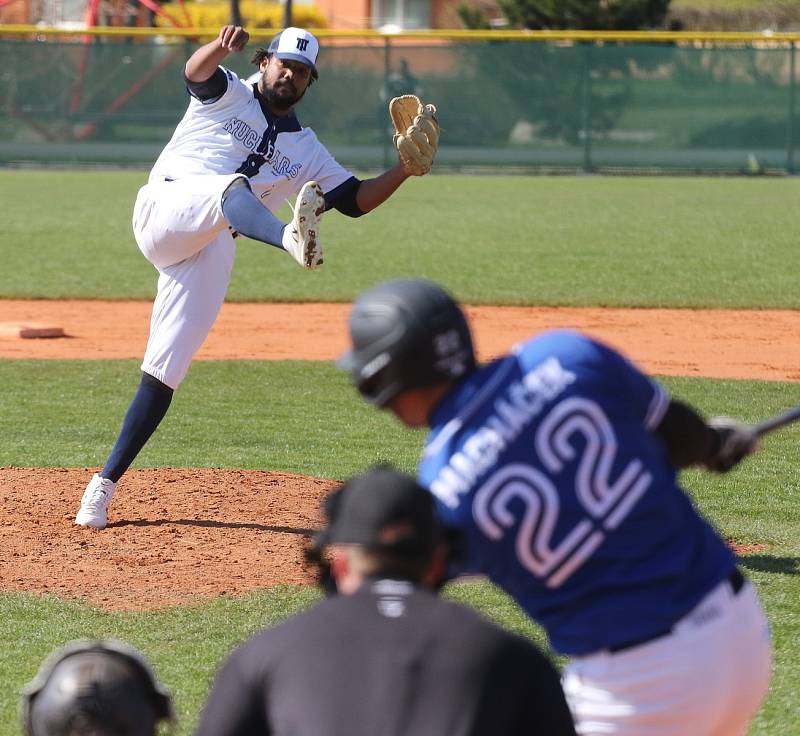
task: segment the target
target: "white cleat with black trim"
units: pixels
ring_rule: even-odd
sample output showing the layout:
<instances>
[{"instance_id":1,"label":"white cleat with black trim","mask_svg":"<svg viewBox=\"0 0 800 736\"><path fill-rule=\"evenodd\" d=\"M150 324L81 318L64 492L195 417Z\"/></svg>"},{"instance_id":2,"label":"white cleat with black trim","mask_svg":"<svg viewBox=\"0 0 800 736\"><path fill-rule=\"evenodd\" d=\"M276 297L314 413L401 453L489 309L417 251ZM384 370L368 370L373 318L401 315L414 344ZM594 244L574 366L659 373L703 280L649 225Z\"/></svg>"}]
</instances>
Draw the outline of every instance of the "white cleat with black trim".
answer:
<instances>
[{"instance_id":1,"label":"white cleat with black trim","mask_svg":"<svg viewBox=\"0 0 800 736\"><path fill-rule=\"evenodd\" d=\"M303 186L298 195L293 210L293 218L291 223L287 225L283 232L283 247L300 265L308 269L314 269L323 263L322 246L319 240L319 224L325 209L324 195L320 186L316 181L309 181Z\"/></svg>"}]
</instances>

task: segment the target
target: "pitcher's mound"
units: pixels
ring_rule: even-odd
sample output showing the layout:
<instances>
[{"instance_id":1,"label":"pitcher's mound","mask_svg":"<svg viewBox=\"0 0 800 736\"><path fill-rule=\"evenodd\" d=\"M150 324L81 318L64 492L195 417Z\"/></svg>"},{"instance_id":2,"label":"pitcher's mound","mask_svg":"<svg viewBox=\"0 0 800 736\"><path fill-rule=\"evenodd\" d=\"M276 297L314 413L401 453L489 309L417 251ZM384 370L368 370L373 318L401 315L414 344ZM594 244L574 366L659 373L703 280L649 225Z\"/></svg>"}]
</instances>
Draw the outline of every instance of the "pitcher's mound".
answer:
<instances>
[{"instance_id":1,"label":"pitcher's mound","mask_svg":"<svg viewBox=\"0 0 800 736\"><path fill-rule=\"evenodd\" d=\"M302 560L309 530L322 524L321 501L336 482L283 473L239 470L193 469L162 469L130 470L121 480L109 512L109 526L100 532L73 524L84 487L96 469L54 469L0 468L0 590L56 594L112 609L147 609L199 601L224 594L237 595L282 583L307 585L312 579Z\"/></svg>"}]
</instances>

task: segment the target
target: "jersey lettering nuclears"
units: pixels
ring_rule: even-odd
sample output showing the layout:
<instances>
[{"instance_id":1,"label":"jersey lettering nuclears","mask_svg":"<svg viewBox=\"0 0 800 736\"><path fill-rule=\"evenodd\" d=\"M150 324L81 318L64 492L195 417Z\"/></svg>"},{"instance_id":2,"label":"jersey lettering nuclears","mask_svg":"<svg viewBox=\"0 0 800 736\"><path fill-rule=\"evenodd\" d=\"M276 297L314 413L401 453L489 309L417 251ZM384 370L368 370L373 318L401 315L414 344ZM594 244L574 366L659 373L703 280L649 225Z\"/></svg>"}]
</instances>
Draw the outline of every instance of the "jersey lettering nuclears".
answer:
<instances>
[{"instance_id":1,"label":"jersey lettering nuclears","mask_svg":"<svg viewBox=\"0 0 800 736\"><path fill-rule=\"evenodd\" d=\"M419 471L420 481L433 492L442 521L464 532L466 552L461 571L486 574L547 629L553 647L564 654L583 654L665 631L731 572L736 561L725 543L698 513L679 485L662 440L654 433L670 401L665 391L616 352L573 331L547 332L517 347L511 354L478 370L449 394L435 412Z\"/></svg>"},{"instance_id":2,"label":"jersey lettering nuclears","mask_svg":"<svg viewBox=\"0 0 800 736\"><path fill-rule=\"evenodd\" d=\"M312 129L301 127L294 113L284 117L271 115L255 92L253 86L240 79L228 69L222 68L227 80L226 90L217 100L203 102L191 96L187 111L151 171L151 179L178 179L190 175L242 173L249 178L252 189L267 207L274 211L299 191L305 181L316 180L327 193L352 177L352 173L340 165L320 142Z\"/></svg>"}]
</instances>

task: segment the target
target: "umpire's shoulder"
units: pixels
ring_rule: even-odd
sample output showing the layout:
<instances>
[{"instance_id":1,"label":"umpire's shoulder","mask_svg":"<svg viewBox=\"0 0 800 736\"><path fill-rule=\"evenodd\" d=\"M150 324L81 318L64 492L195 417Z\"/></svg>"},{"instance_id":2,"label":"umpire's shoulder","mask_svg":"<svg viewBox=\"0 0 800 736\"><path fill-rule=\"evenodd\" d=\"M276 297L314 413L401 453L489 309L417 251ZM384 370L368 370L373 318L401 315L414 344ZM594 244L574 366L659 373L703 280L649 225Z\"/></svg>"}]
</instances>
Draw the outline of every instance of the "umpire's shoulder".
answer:
<instances>
[{"instance_id":1,"label":"umpire's shoulder","mask_svg":"<svg viewBox=\"0 0 800 736\"><path fill-rule=\"evenodd\" d=\"M439 615L449 621L449 629L456 636L469 638L476 643L480 642L487 655L513 656L521 662L528 661L540 665L550 666L550 661L537 645L529 639L500 627L483 614L465 605L452 601L440 600Z\"/></svg>"},{"instance_id":2,"label":"umpire's shoulder","mask_svg":"<svg viewBox=\"0 0 800 736\"><path fill-rule=\"evenodd\" d=\"M500 642L520 638L500 627L483 614L467 605L443 598L438 598L430 603L437 608L439 618L449 621L453 631L462 634L468 631L486 641Z\"/></svg>"},{"instance_id":3,"label":"umpire's shoulder","mask_svg":"<svg viewBox=\"0 0 800 736\"><path fill-rule=\"evenodd\" d=\"M303 641L314 624L314 620L324 616L323 611L317 610L325 607L327 600L318 602L278 623L268 626L253 634L236 646L230 655L230 659L246 667L248 663L256 662L266 657L280 657L283 652L290 652L294 650L299 642Z\"/></svg>"}]
</instances>

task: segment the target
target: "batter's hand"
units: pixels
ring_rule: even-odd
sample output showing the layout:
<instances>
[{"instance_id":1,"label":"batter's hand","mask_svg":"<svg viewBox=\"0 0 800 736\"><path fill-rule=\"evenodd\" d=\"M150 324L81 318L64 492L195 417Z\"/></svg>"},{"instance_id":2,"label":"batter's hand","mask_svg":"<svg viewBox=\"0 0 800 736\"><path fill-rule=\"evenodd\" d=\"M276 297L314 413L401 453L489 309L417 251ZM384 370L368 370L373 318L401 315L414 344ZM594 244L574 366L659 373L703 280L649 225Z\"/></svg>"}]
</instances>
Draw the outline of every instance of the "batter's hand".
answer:
<instances>
[{"instance_id":1,"label":"batter's hand","mask_svg":"<svg viewBox=\"0 0 800 736\"><path fill-rule=\"evenodd\" d=\"M719 439L719 446L716 452L705 463L705 467L716 472L726 472L734 467L746 456L755 452L758 448L758 437L753 427L726 417L715 417L708 422L709 426L716 431Z\"/></svg>"},{"instance_id":2,"label":"batter's hand","mask_svg":"<svg viewBox=\"0 0 800 736\"><path fill-rule=\"evenodd\" d=\"M244 49L249 40L249 33L243 27L230 25L226 25L221 28L218 39L222 48L232 52L238 52Z\"/></svg>"}]
</instances>

